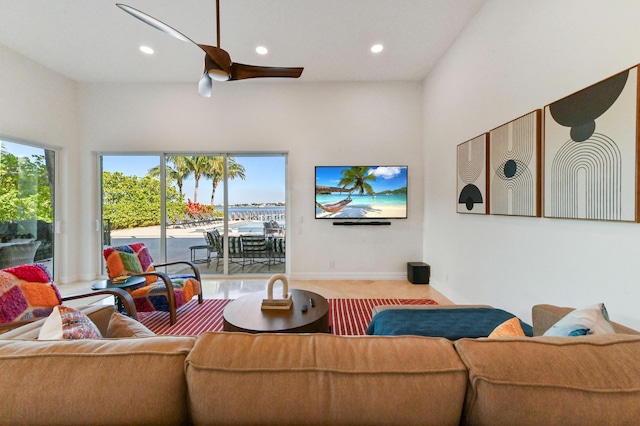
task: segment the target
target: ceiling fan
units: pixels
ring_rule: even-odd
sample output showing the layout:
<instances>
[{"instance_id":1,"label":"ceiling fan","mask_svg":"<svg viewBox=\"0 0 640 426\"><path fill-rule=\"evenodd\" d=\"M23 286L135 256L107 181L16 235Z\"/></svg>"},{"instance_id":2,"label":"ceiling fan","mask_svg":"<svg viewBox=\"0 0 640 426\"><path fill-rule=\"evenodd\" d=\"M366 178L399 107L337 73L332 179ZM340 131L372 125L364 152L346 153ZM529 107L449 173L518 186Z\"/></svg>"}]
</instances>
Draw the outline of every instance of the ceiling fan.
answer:
<instances>
[{"instance_id":1,"label":"ceiling fan","mask_svg":"<svg viewBox=\"0 0 640 426\"><path fill-rule=\"evenodd\" d=\"M120 3L116 4L119 8L155 28L183 41L193 43L205 52L204 65L204 72L199 81L198 91L201 96L210 97L212 89L212 80L221 81L232 81L253 78L274 77L297 78L302 74L303 67L273 67L255 66L232 62L229 53L220 47L220 25L219 0L216 1L217 46L213 46L196 43L185 35L159 20L137 9Z\"/></svg>"}]
</instances>

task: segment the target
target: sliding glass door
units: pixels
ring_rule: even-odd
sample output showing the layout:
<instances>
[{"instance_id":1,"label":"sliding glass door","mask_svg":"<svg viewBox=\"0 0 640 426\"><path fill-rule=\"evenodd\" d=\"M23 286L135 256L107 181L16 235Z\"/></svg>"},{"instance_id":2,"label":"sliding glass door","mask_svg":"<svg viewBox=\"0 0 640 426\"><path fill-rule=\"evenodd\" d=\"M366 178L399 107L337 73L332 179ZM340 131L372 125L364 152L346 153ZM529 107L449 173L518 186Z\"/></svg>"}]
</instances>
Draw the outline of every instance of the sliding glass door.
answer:
<instances>
[{"instance_id":1,"label":"sliding glass door","mask_svg":"<svg viewBox=\"0 0 640 426\"><path fill-rule=\"evenodd\" d=\"M233 274L265 274L285 271L286 238L285 197L286 156L282 154L231 155L227 154L169 155L105 155L101 157L102 175L104 247L141 242L148 246L155 263L161 263L187 259L197 263L202 274L222 275ZM183 272L177 267L167 272Z\"/></svg>"},{"instance_id":2,"label":"sliding glass door","mask_svg":"<svg viewBox=\"0 0 640 426\"><path fill-rule=\"evenodd\" d=\"M44 264L52 275L54 271L54 245L55 179L55 151L31 146L13 141L0 140L0 269L35 262Z\"/></svg>"},{"instance_id":3,"label":"sliding glass door","mask_svg":"<svg viewBox=\"0 0 640 426\"><path fill-rule=\"evenodd\" d=\"M285 214L286 174L286 157L282 155L271 156L257 155L237 155L228 158L228 192L227 208L229 248L240 247L241 257L231 252L228 257L231 262L230 272L235 274L258 273L282 273L286 271L286 218Z\"/></svg>"},{"instance_id":4,"label":"sliding glass door","mask_svg":"<svg viewBox=\"0 0 640 426\"><path fill-rule=\"evenodd\" d=\"M161 243L160 223L161 219L161 197L162 189L159 178L152 172L160 169L160 155L141 156L112 155L106 155L101 157L103 248L107 246L117 246L136 243L144 243L149 249L151 256L157 263L163 259L164 248Z\"/></svg>"}]
</instances>

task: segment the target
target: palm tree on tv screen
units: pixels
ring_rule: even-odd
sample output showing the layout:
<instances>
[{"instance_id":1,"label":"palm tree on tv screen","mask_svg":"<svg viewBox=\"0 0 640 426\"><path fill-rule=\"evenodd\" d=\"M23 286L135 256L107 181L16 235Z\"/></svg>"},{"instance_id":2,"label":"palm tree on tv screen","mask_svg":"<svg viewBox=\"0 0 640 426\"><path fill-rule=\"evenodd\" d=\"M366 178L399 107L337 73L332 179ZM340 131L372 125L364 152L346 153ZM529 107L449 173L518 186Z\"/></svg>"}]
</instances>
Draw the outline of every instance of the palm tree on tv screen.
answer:
<instances>
[{"instance_id":1,"label":"palm tree on tv screen","mask_svg":"<svg viewBox=\"0 0 640 426\"><path fill-rule=\"evenodd\" d=\"M359 195L363 195L365 192L369 195L374 194L374 188L368 183L376 180L376 176L370 173L369 172L370 168L365 166L351 167L350 169L342 170L342 177L337 185L347 189L350 185L349 194L357 190Z\"/></svg>"}]
</instances>

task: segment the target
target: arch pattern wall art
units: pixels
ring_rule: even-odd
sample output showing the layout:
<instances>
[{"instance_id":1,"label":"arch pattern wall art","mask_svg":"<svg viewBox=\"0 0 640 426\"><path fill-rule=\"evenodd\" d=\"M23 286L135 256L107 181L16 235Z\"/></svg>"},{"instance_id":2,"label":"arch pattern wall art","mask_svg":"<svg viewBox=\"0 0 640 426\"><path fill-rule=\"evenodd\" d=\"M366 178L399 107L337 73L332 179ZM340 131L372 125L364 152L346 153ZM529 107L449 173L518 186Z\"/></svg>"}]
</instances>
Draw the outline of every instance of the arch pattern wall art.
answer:
<instances>
[{"instance_id":1,"label":"arch pattern wall art","mask_svg":"<svg viewBox=\"0 0 640 426\"><path fill-rule=\"evenodd\" d=\"M637 127L638 105L638 68L634 67L546 106L544 112L544 217L618 221L638 221L637 189L638 185L637 168L637 154L638 140Z\"/></svg>"},{"instance_id":2,"label":"arch pattern wall art","mask_svg":"<svg viewBox=\"0 0 640 426\"><path fill-rule=\"evenodd\" d=\"M540 189L541 110L536 110L489 132L489 164L490 182L489 186L490 202L490 214L520 216L532 216L537 217L541 216Z\"/></svg>"},{"instance_id":3,"label":"arch pattern wall art","mask_svg":"<svg viewBox=\"0 0 640 426\"><path fill-rule=\"evenodd\" d=\"M458 196L457 213L487 214L489 202L487 195L488 179L487 168L488 152L488 134L486 133L457 146L457 190Z\"/></svg>"}]
</instances>

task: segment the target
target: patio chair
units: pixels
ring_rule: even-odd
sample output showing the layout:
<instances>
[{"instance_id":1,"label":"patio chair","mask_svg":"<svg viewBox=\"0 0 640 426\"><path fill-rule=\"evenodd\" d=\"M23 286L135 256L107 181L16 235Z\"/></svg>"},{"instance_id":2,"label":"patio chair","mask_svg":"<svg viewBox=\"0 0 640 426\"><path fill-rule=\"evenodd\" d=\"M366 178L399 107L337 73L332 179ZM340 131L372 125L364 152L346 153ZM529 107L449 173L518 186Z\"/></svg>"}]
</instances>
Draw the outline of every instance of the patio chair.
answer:
<instances>
[{"instance_id":1,"label":"patio chair","mask_svg":"<svg viewBox=\"0 0 640 426\"><path fill-rule=\"evenodd\" d=\"M284 237L275 237L271 239L271 261L269 264L269 271L272 264L273 265L284 263L285 261L286 246Z\"/></svg>"},{"instance_id":2,"label":"patio chair","mask_svg":"<svg viewBox=\"0 0 640 426\"><path fill-rule=\"evenodd\" d=\"M6 331L49 316L55 307L66 301L101 295L111 295L119 298L129 316L137 320L137 313L133 299L126 291L116 288L69 295L62 297L49 272L44 265L37 263L33 264L25 264L0 270L0 281L2 285L0 292L0 332Z\"/></svg>"},{"instance_id":3,"label":"patio chair","mask_svg":"<svg viewBox=\"0 0 640 426\"><path fill-rule=\"evenodd\" d=\"M270 222L263 222L264 234L267 237L271 236L276 235L278 234L278 230L274 228Z\"/></svg>"},{"instance_id":4,"label":"patio chair","mask_svg":"<svg viewBox=\"0 0 640 426\"><path fill-rule=\"evenodd\" d=\"M108 247L103 252L107 267L109 278L113 279L117 277L137 275L146 277L147 282L145 286L135 289L130 292L138 312L163 311L169 312L171 325L177 321L176 310L197 295L199 304L203 302L200 273L196 265L188 261L178 261L154 265L148 249L143 243L138 243L115 247ZM171 265L184 265L189 268L192 274L171 276L156 270L156 267L170 266Z\"/></svg>"},{"instance_id":5,"label":"patio chair","mask_svg":"<svg viewBox=\"0 0 640 426\"><path fill-rule=\"evenodd\" d=\"M284 228L279 225L275 220L271 220L270 223L272 228L276 231L277 235L282 236L284 235Z\"/></svg>"},{"instance_id":6,"label":"patio chair","mask_svg":"<svg viewBox=\"0 0 640 426\"><path fill-rule=\"evenodd\" d=\"M4 243L7 244L0 248L0 269L7 268L24 264L33 263L37 250L41 243L41 241L35 241L16 243Z\"/></svg>"},{"instance_id":7,"label":"patio chair","mask_svg":"<svg viewBox=\"0 0 640 426\"><path fill-rule=\"evenodd\" d=\"M242 263L244 266L244 256L242 242L242 237L238 236L228 236L229 244L229 248L228 252L229 262L234 263ZM208 244L215 246L216 256L216 272L221 262L224 258L224 239L217 229L212 230L214 231L206 231ZM240 260L233 260L238 259Z\"/></svg>"},{"instance_id":8,"label":"patio chair","mask_svg":"<svg viewBox=\"0 0 640 426\"><path fill-rule=\"evenodd\" d=\"M241 237L243 257L244 258L242 267L243 271L246 264L259 263L264 263L270 265L270 251L268 238L264 236L254 235L243 235Z\"/></svg>"}]
</instances>

